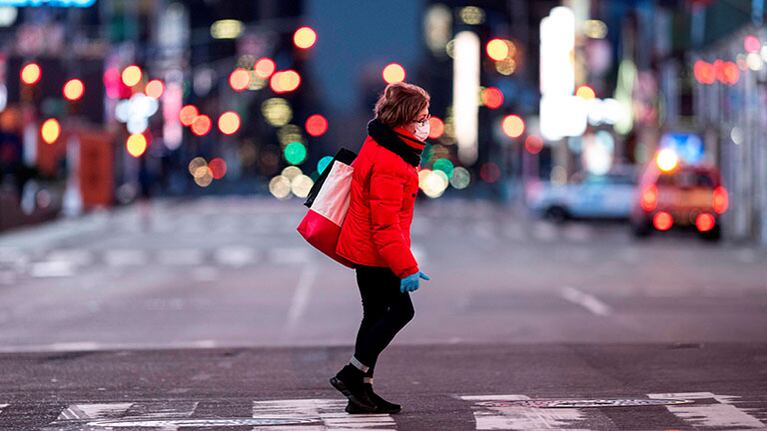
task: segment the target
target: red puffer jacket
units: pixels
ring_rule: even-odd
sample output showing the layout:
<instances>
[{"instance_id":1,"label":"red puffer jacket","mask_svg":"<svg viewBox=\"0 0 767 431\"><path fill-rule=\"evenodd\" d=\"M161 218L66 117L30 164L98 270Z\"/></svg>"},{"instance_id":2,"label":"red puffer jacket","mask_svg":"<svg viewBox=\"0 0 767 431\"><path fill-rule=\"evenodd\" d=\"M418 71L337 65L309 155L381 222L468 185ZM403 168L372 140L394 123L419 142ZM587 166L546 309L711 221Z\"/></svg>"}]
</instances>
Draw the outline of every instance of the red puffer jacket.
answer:
<instances>
[{"instance_id":1,"label":"red puffer jacket","mask_svg":"<svg viewBox=\"0 0 767 431\"><path fill-rule=\"evenodd\" d=\"M352 165L354 169L352 179L350 205L342 226L336 250L339 255L355 263L367 266L389 267L396 276L403 278L418 271L418 265L410 249L410 228L413 216L413 211L418 189L418 179L417 168L408 163L400 156L368 136ZM395 128L395 132L411 139L402 139L404 143L419 150L423 149L423 144L402 128Z\"/></svg>"}]
</instances>

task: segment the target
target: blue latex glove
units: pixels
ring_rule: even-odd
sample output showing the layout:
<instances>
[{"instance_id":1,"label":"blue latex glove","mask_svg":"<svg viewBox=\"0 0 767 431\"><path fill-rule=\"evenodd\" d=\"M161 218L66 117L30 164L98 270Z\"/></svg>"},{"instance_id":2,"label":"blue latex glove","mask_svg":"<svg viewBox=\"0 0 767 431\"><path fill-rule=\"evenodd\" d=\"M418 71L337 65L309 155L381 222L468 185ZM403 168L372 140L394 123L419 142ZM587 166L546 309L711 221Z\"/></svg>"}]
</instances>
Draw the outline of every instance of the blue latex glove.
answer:
<instances>
[{"instance_id":1,"label":"blue latex glove","mask_svg":"<svg viewBox=\"0 0 767 431\"><path fill-rule=\"evenodd\" d=\"M420 271L415 273L407 276L401 279L400 285L400 289L402 293L409 292L413 292L419 288L419 279L430 280L430 277L424 273Z\"/></svg>"}]
</instances>

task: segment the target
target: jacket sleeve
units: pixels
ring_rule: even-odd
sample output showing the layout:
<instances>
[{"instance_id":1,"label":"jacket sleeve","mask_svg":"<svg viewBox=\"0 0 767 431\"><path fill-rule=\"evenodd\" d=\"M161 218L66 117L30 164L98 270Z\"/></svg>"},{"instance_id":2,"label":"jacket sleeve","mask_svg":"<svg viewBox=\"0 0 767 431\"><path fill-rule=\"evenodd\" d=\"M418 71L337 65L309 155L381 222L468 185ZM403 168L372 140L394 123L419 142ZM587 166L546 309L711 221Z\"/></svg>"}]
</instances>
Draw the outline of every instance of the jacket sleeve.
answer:
<instances>
[{"instance_id":1,"label":"jacket sleeve","mask_svg":"<svg viewBox=\"0 0 767 431\"><path fill-rule=\"evenodd\" d=\"M401 279L418 271L418 265L411 251L407 245L400 228L399 219L404 193L405 180L392 172L378 171L374 167L370 180L370 204L372 233L373 241L378 251L394 274Z\"/></svg>"}]
</instances>

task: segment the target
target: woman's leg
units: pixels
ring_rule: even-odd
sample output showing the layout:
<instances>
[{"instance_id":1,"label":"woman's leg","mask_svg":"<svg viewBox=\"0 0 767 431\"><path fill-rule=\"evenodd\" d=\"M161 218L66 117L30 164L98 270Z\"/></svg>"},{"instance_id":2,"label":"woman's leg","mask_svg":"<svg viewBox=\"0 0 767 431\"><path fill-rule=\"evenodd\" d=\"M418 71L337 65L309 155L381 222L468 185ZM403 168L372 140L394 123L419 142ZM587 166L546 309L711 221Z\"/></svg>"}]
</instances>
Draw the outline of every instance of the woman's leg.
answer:
<instances>
[{"instance_id":1,"label":"woman's leg","mask_svg":"<svg viewBox=\"0 0 767 431\"><path fill-rule=\"evenodd\" d=\"M400 292L399 287L400 279L387 268L367 267L357 267L357 279L363 303L363 319L357 337L354 357L365 369L370 376L380 353L385 349L395 336L414 316L414 309L409 294Z\"/></svg>"}]
</instances>

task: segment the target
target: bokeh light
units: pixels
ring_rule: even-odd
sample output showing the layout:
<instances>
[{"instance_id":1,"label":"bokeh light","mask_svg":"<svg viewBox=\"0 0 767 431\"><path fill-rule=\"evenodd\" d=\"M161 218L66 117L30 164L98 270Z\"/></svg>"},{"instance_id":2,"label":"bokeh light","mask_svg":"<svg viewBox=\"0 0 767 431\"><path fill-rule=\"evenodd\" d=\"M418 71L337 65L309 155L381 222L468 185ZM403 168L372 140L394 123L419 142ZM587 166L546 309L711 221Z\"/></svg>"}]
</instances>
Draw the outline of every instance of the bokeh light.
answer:
<instances>
[{"instance_id":1,"label":"bokeh light","mask_svg":"<svg viewBox=\"0 0 767 431\"><path fill-rule=\"evenodd\" d=\"M759 40L759 38L753 35L748 35L744 37L744 50L748 53L755 53L759 51L761 47L761 43Z\"/></svg>"},{"instance_id":2,"label":"bokeh light","mask_svg":"<svg viewBox=\"0 0 767 431\"><path fill-rule=\"evenodd\" d=\"M469 186L471 179L470 172L466 168L462 167L456 167L450 180L450 184L456 189L464 189Z\"/></svg>"},{"instance_id":3,"label":"bokeh light","mask_svg":"<svg viewBox=\"0 0 767 431\"><path fill-rule=\"evenodd\" d=\"M679 162L679 158L677 154L673 149L669 148L664 148L657 153L656 159L656 163L658 167L661 171L668 172L672 171L678 166Z\"/></svg>"},{"instance_id":4,"label":"bokeh light","mask_svg":"<svg viewBox=\"0 0 767 431\"><path fill-rule=\"evenodd\" d=\"M143 155L146 150L148 145L146 137L142 134L132 134L127 138L126 145L126 150L132 157L137 158Z\"/></svg>"},{"instance_id":5,"label":"bokeh light","mask_svg":"<svg viewBox=\"0 0 767 431\"><path fill-rule=\"evenodd\" d=\"M296 176L304 174L300 167L296 166L287 166L281 171L281 175L292 181Z\"/></svg>"},{"instance_id":6,"label":"bokeh light","mask_svg":"<svg viewBox=\"0 0 767 431\"><path fill-rule=\"evenodd\" d=\"M481 91L480 96L481 101L483 105L491 109L496 109L503 105L504 101L504 96L500 89L493 87L487 87Z\"/></svg>"},{"instance_id":7,"label":"bokeh light","mask_svg":"<svg viewBox=\"0 0 767 431\"><path fill-rule=\"evenodd\" d=\"M191 129L194 134L198 136L203 136L207 134L211 130L212 124L211 120L209 116L202 114L204 115L198 115L193 121L191 125Z\"/></svg>"},{"instance_id":8,"label":"bokeh light","mask_svg":"<svg viewBox=\"0 0 767 431\"><path fill-rule=\"evenodd\" d=\"M653 217L653 224L656 229L660 231L667 231L672 227L673 223L673 217L668 212L662 211L658 211Z\"/></svg>"},{"instance_id":9,"label":"bokeh light","mask_svg":"<svg viewBox=\"0 0 767 431\"><path fill-rule=\"evenodd\" d=\"M41 127L41 136L44 142L48 144L53 144L59 137L61 132L61 128L60 124L58 120L54 118L50 118L44 122Z\"/></svg>"},{"instance_id":10,"label":"bokeh light","mask_svg":"<svg viewBox=\"0 0 767 431\"><path fill-rule=\"evenodd\" d=\"M293 36L294 43L298 48L305 49L311 48L316 42L317 38L317 34L312 28L304 26L296 30Z\"/></svg>"},{"instance_id":11,"label":"bokeh light","mask_svg":"<svg viewBox=\"0 0 767 431\"><path fill-rule=\"evenodd\" d=\"M276 69L276 65L274 61L269 58L265 57L258 60L254 65L255 76L263 80L267 79L274 73Z\"/></svg>"},{"instance_id":12,"label":"bokeh light","mask_svg":"<svg viewBox=\"0 0 767 431\"><path fill-rule=\"evenodd\" d=\"M695 220L695 224L697 228L700 232L706 232L710 231L714 228L715 224L715 218L710 214L706 213L702 213L697 216Z\"/></svg>"},{"instance_id":13,"label":"bokeh light","mask_svg":"<svg viewBox=\"0 0 767 431\"><path fill-rule=\"evenodd\" d=\"M327 131L328 127L328 122L325 117L319 114L313 114L307 118L305 124L306 132L310 135L315 137L323 135Z\"/></svg>"},{"instance_id":14,"label":"bokeh light","mask_svg":"<svg viewBox=\"0 0 767 431\"><path fill-rule=\"evenodd\" d=\"M439 118L432 115L429 120L430 124L430 128L429 137L431 139L435 139L439 138L444 134L445 128L444 122Z\"/></svg>"},{"instance_id":15,"label":"bokeh light","mask_svg":"<svg viewBox=\"0 0 767 431\"><path fill-rule=\"evenodd\" d=\"M303 143L303 137L301 133L301 129L297 125L291 124L287 124L281 127L280 127L277 133L279 142L283 147L287 145L291 142L298 141Z\"/></svg>"},{"instance_id":16,"label":"bokeh light","mask_svg":"<svg viewBox=\"0 0 767 431\"><path fill-rule=\"evenodd\" d=\"M305 146L300 142L291 142L285 147L284 152L284 156L286 161L291 164L296 165L302 163L306 158L307 154L307 150Z\"/></svg>"},{"instance_id":17,"label":"bokeh light","mask_svg":"<svg viewBox=\"0 0 767 431\"><path fill-rule=\"evenodd\" d=\"M157 79L155 79L148 82L144 90L145 94L149 97L156 99L160 99L164 92L164 86L163 82Z\"/></svg>"},{"instance_id":18,"label":"bokeh light","mask_svg":"<svg viewBox=\"0 0 767 431\"><path fill-rule=\"evenodd\" d=\"M70 101L75 101L81 99L84 93L84 86L83 82L79 79L69 79L65 84L62 91L65 98Z\"/></svg>"},{"instance_id":19,"label":"bokeh light","mask_svg":"<svg viewBox=\"0 0 767 431\"><path fill-rule=\"evenodd\" d=\"M484 181L488 183L493 183L497 182L500 178L501 173L499 167L496 163L492 162L487 162L481 165L480 172L480 178Z\"/></svg>"},{"instance_id":20,"label":"bokeh light","mask_svg":"<svg viewBox=\"0 0 767 431\"><path fill-rule=\"evenodd\" d=\"M211 174L214 179L218 180L224 177L227 171L227 165L225 161L221 157L216 157L211 160L208 164L208 168L210 169Z\"/></svg>"},{"instance_id":21,"label":"bokeh light","mask_svg":"<svg viewBox=\"0 0 767 431\"><path fill-rule=\"evenodd\" d=\"M448 179L452 177L454 170L454 164L449 159L445 158L438 158L433 164L433 170L437 170L441 171L445 173Z\"/></svg>"},{"instance_id":22,"label":"bokeh light","mask_svg":"<svg viewBox=\"0 0 767 431\"><path fill-rule=\"evenodd\" d=\"M39 65L35 63L29 63L24 66L20 72L20 76L23 83L29 85L33 85L40 81L41 77L41 69Z\"/></svg>"},{"instance_id":23,"label":"bokeh light","mask_svg":"<svg viewBox=\"0 0 767 431\"><path fill-rule=\"evenodd\" d=\"M229 77L229 84L232 89L238 92L243 91L248 88L250 81L250 73L246 70L242 68L237 68L233 71L232 71Z\"/></svg>"},{"instance_id":24,"label":"bokeh light","mask_svg":"<svg viewBox=\"0 0 767 431\"><path fill-rule=\"evenodd\" d=\"M333 160L333 156L324 156L318 161L317 166L317 172L321 175L324 171L330 164Z\"/></svg>"},{"instance_id":25,"label":"bokeh light","mask_svg":"<svg viewBox=\"0 0 767 431\"><path fill-rule=\"evenodd\" d=\"M194 120L199 114L197 107L193 105L186 105L180 109L179 114L179 119L182 125L186 126L190 126Z\"/></svg>"},{"instance_id":26,"label":"bokeh light","mask_svg":"<svg viewBox=\"0 0 767 431\"><path fill-rule=\"evenodd\" d=\"M580 85L576 90L575 95L585 100L592 100L596 98L596 94L594 90L590 87L586 85Z\"/></svg>"},{"instance_id":27,"label":"bokeh light","mask_svg":"<svg viewBox=\"0 0 767 431\"><path fill-rule=\"evenodd\" d=\"M489 41L486 46L486 52L490 58L496 61L500 61L506 59L509 55L509 46L505 40L496 38Z\"/></svg>"},{"instance_id":28,"label":"bokeh light","mask_svg":"<svg viewBox=\"0 0 767 431\"><path fill-rule=\"evenodd\" d=\"M419 180L419 186L428 197L432 198L436 198L442 195L449 184L449 180L447 176L443 171L439 170L436 171L428 169L421 169L418 174Z\"/></svg>"},{"instance_id":29,"label":"bokeh light","mask_svg":"<svg viewBox=\"0 0 767 431\"><path fill-rule=\"evenodd\" d=\"M292 110L286 100L281 98L271 98L264 101L261 108L262 113L268 124L277 127L283 126L289 123L292 118Z\"/></svg>"},{"instance_id":30,"label":"bokeh light","mask_svg":"<svg viewBox=\"0 0 767 431\"><path fill-rule=\"evenodd\" d=\"M282 175L277 175L270 180L269 185L269 190L271 194L275 197L279 199L285 199L290 195L291 191L291 180Z\"/></svg>"},{"instance_id":31,"label":"bokeh light","mask_svg":"<svg viewBox=\"0 0 767 431\"><path fill-rule=\"evenodd\" d=\"M533 135L529 135L525 140L524 145L527 152L534 155L540 153L542 150L544 145L543 141L540 137Z\"/></svg>"},{"instance_id":32,"label":"bokeh light","mask_svg":"<svg viewBox=\"0 0 767 431\"><path fill-rule=\"evenodd\" d=\"M502 125L502 130L508 137L512 138L516 138L520 136L524 133L525 128L525 124L523 119L517 115L511 114L503 118Z\"/></svg>"},{"instance_id":33,"label":"bokeh light","mask_svg":"<svg viewBox=\"0 0 767 431\"><path fill-rule=\"evenodd\" d=\"M406 76L405 70L400 64L396 63L391 63L385 66L382 72L382 76L384 80L387 84L391 84L404 81Z\"/></svg>"},{"instance_id":34,"label":"bokeh light","mask_svg":"<svg viewBox=\"0 0 767 431\"><path fill-rule=\"evenodd\" d=\"M204 166L197 169L193 175L195 183L199 186L204 188L208 186L212 183L213 179L213 174L209 166Z\"/></svg>"},{"instance_id":35,"label":"bokeh light","mask_svg":"<svg viewBox=\"0 0 767 431\"><path fill-rule=\"evenodd\" d=\"M195 157L189 162L188 167L189 172L192 176L196 175L199 169L199 168L208 166L206 160L202 157Z\"/></svg>"},{"instance_id":36,"label":"bokeh light","mask_svg":"<svg viewBox=\"0 0 767 431\"><path fill-rule=\"evenodd\" d=\"M285 93L295 91L300 86L301 78L297 72L293 70L287 70L283 71L280 71L273 74L270 80L270 88L276 93Z\"/></svg>"},{"instance_id":37,"label":"bokeh light","mask_svg":"<svg viewBox=\"0 0 767 431\"><path fill-rule=\"evenodd\" d=\"M123 70L121 76L123 84L129 87L132 87L138 84L141 80L143 74L141 68L136 65L130 65Z\"/></svg>"},{"instance_id":38,"label":"bokeh light","mask_svg":"<svg viewBox=\"0 0 767 431\"><path fill-rule=\"evenodd\" d=\"M291 180L291 190L294 195L300 198L306 198L314 183L312 179L305 175L302 174L295 177Z\"/></svg>"},{"instance_id":39,"label":"bokeh light","mask_svg":"<svg viewBox=\"0 0 767 431\"><path fill-rule=\"evenodd\" d=\"M235 133L240 127L240 118L238 114L232 111L228 111L221 114L218 120L218 127L221 132L226 135L231 135Z\"/></svg>"}]
</instances>

